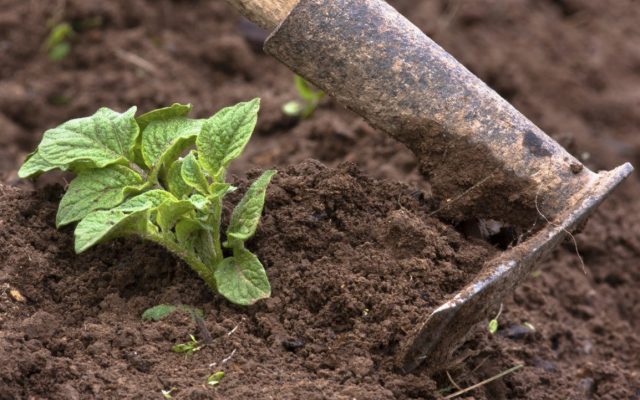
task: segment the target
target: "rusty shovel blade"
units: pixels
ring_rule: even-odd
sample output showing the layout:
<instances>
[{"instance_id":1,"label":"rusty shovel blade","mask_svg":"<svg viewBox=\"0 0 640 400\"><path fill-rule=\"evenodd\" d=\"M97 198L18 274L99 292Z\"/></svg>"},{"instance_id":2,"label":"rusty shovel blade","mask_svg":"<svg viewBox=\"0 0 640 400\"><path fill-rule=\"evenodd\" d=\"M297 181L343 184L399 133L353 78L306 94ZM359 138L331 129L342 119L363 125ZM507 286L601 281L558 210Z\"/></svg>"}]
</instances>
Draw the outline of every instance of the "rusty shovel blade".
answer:
<instances>
[{"instance_id":1,"label":"rusty shovel blade","mask_svg":"<svg viewBox=\"0 0 640 400\"><path fill-rule=\"evenodd\" d=\"M382 0L301 0L265 42L266 51L368 121L374 127L386 132L409 147L419 160L421 172L429 178L435 199L440 202L439 216L453 222L474 218L491 218L526 229L542 216L550 222L527 240L486 263L480 275L467 287L428 316L403 345L398 355L398 367L408 372L425 361L431 370L442 368L448 356L477 322L485 318L488 310L524 279L536 260L554 248L570 230L576 227L633 169L628 163L612 171L596 174L588 169L398 12Z\"/></svg>"}]
</instances>

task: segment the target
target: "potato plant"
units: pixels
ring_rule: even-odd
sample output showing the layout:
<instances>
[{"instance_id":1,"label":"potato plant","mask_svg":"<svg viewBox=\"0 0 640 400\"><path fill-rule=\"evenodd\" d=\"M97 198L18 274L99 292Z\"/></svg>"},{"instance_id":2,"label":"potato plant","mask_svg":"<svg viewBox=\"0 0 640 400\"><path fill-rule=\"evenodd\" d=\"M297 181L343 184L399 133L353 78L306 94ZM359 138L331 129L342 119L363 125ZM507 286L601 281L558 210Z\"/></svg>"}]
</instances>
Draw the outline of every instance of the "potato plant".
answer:
<instances>
[{"instance_id":1,"label":"potato plant","mask_svg":"<svg viewBox=\"0 0 640 400\"><path fill-rule=\"evenodd\" d=\"M60 203L56 218L57 227L77 222L75 230L75 251L80 254L100 242L118 237L136 235L161 245L184 260L210 287L233 303L247 305L270 296L271 289L265 270L257 257L245 248L245 242L254 235L262 212L266 189L275 171L265 171L249 188L234 210L225 233L226 241L222 242L221 222L224 196L236 189L224 180L229 163L241 154L256 126L259 98L220 110L208 119L187 118L191 105L174 104L135 117L136 106L122 113L101 107L93 116L70 120L55 128L46 131L37 149L27 159L19 172L20 177L31 177L53 169L68 170L76 173Z\"/></svg>"}]
</instances>

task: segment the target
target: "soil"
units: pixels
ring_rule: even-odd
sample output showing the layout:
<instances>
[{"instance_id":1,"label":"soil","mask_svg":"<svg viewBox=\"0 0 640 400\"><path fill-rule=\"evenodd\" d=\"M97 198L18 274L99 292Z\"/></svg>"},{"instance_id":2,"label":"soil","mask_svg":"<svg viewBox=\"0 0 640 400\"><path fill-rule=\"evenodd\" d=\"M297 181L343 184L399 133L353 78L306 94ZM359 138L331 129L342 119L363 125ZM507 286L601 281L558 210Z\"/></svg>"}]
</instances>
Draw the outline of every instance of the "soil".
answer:
<instances>
[{"instance_id":1,"label":"soil","mask_svg":"<svg viewBox=\"0 0 640 400\"><path fill-rule=\"evenodd\" d=\"M259 50L264 34L239 18L221 1L86 1L32 2L1 0L0 13L0 171L0 211L0 398L161 398L160 390L175 387L174 398L334 398L381 399L434 398L453 391L447 374L428 375L424 370L399 376L390 365L395 348L419 317L467 282L495 249L431 217L430 186L419 174L413 154L328 99L309 120L297 121L280 113L281 104L295 97L291 73ZM243 159L233 166L238 177L251 169L275 166L281 171L269 191L263 223L251 246L263 260L273 285L273 297L250 308L233 307L210 293L189 269L160 248L132 239L115 241L78 256L72 253L72 229L55 230L53 221L58 200L66 177L49 173L33 183L17 179L17 167L38 142L44 130L71 118L90 114L101 105L122 109L134 104L143 110L176 102L193 102L195 116L205 116L225 105L260 95L263 105L257 131ZM398 9L593 170L609 169L625 161L640 162L640 25L640 10L631 0L429 1L390 0ZM585 274L572 241L564 244L504 303L498 333L491 335L479 325L447 370L455 384L466 387L521 363L525 367L468 394L473 399L640 399L640 209L637 173L599 208L576 241L587 270ZM185 304L203 308L213 344L188 357L170 352L170 346L200 332L189 316L178 313L161 322L141 322L142 310L160 303ZM51 62L42 49L51 21L69 20L76 30L70 55L61 62ZM205 377L220 369L227 374L215 389L204 385Z\"/></svg>"},{"instance_id":2,"label":"soil","mask_svg":"<svg viewBox=\"0 0 640 400\"><path fill-rule=\"evenodd\" d=\"M212 296L192 272L155 246L125 239L79 256L73 255L71 232L56 230L53 221L60 190L38 195L18 189L2 188L0 208L6 212L0 257L7 261L4 273L14 277L11 282L37 311L21 313L3 324L2 359L11 361L1 374L4 382L22 382L33 393L67 399L70 393L118 398L158 397L158 388L180 387L180 397L196 396L205 377L216 369L223 369L227 376L215 393L222 398L314 398L319 387L345 398L409 397L412 392L425 395L435 388L429 380L412 389L401 384L403 378L393 371L394 348L426 313L472 278L493 249L485 241L468 242L454 228L428 216L428 209L409 185L369 179L349 163L332 170L315 161L282 170L270 187L263 220L252 246L268 270L274 295L253 307L232 307L218 296ZM185 341L197 329L187 316L156 323L141 323L140 316L143 310L159 303L191 304L205 309L206 323L214 341L191 358L167 352L172 342ZM121 375L136 383L133 388L120 383ZM221 360L233 353L233 358L223 364ZM176 374L176 364L185 369Z\"/></svg>"}]
</instances>

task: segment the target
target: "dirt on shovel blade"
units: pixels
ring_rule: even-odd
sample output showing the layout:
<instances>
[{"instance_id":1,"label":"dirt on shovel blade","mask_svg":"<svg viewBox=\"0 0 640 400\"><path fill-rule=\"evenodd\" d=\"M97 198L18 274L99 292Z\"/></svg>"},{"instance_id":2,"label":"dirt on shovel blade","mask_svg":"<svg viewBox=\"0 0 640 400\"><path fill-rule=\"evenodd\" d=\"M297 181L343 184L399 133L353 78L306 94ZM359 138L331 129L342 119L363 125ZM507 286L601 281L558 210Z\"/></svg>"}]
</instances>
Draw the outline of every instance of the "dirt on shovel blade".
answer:
<instances>
[{"instance_id":1,"label":"dirt on shovel blade","mask_svg":"<svg viewBox=\"0 0 640 400\"><path fill-rule=\"evenodd\" d=\"M603 204L575 241L587 269L584 273L573 242L564 243L504 304L495 335L479 323L444 374L428 375L423 369L401 376L392 366L394 351L419 319L470 280L484 261L509 242L509 234L482 241L477 220L454 227L434 216L429 184L421 177L412 153L327 99L310 119L300 121L282 114L281 105L296 97L292 74L260 51L265 34L241 19L222 1L100 1L33 2L3 0L0 9L0 308L0 399L163 398L163 390L176 399L436 399L477 383L519 364L523 368L464 395L476 399L640 399L640 184L634 175ZM102 105L121 110L136 104L142 111L176 102L193 103L195 116L203 117L226 105L258 96L263 100L257 130L244 156L232 168L242 192L258 170L274 166L280 171L269 190L262 224L249 246L262 259L273 286L273 297L252 307L236 307L212 294L187 266L161 248L135 239L119 239L76 256L73 251L73 228L55 229L55 211L68 176L49 173L34 183L17 179L17 169L45 130L71 118L89 115ZM640 8L632 1L410 1L389 1L591 169L609 169L625 161L640 162L640 72ZM140 316L146 308L163 303L201 307L213 343L190 356L170 352L171 346L203 335L187 313L176 313L159 322L142 322ZM70 52L62 61L50 61L43 47L52 25L65 21L74 26ZM216 386L207 385L207 377L220 370L226 374Z\"/></svg>"}]
</instances>

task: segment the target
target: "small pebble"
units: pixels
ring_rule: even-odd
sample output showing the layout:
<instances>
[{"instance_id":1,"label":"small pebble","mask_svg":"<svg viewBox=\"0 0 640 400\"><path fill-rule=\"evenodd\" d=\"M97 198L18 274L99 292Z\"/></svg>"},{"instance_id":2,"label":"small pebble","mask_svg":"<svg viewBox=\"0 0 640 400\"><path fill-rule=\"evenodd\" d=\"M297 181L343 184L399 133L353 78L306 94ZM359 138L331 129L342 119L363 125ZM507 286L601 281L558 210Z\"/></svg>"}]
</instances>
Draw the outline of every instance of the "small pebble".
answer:
<instances>
[{"instance_id":1,"label":"small pebble","mask_svg":"<svg viewBox=\"0 0 640 400\"><path fill-rule=\"evenodd\" d=\"M511 325L501 330L500 334L510 339L517 340L522 339L534 332L527 327L523 325Z\"/></svg>"},{"instance_id":2,"label":"small pebble","mask_svg":"<svg viewBox=\"0 0 640 400\"><path fill-rule=\"evenodd\" d=\"M16 289L12 288L8 291L9 296L15 301L22 303L24 303L26 302L26 298Z\"/></svg>"},{"instance_id":3,"label":"small pebble","mask_svg":"<svg viewBox=\"0 0 640 400\"><path fill-rule=\"evenodd\" d=\"M282 344L285 349L289 351L294 351L304 346L305 344L304 340L300 339L286 339L282 341Z\"/></svg>"}]
</instances>

